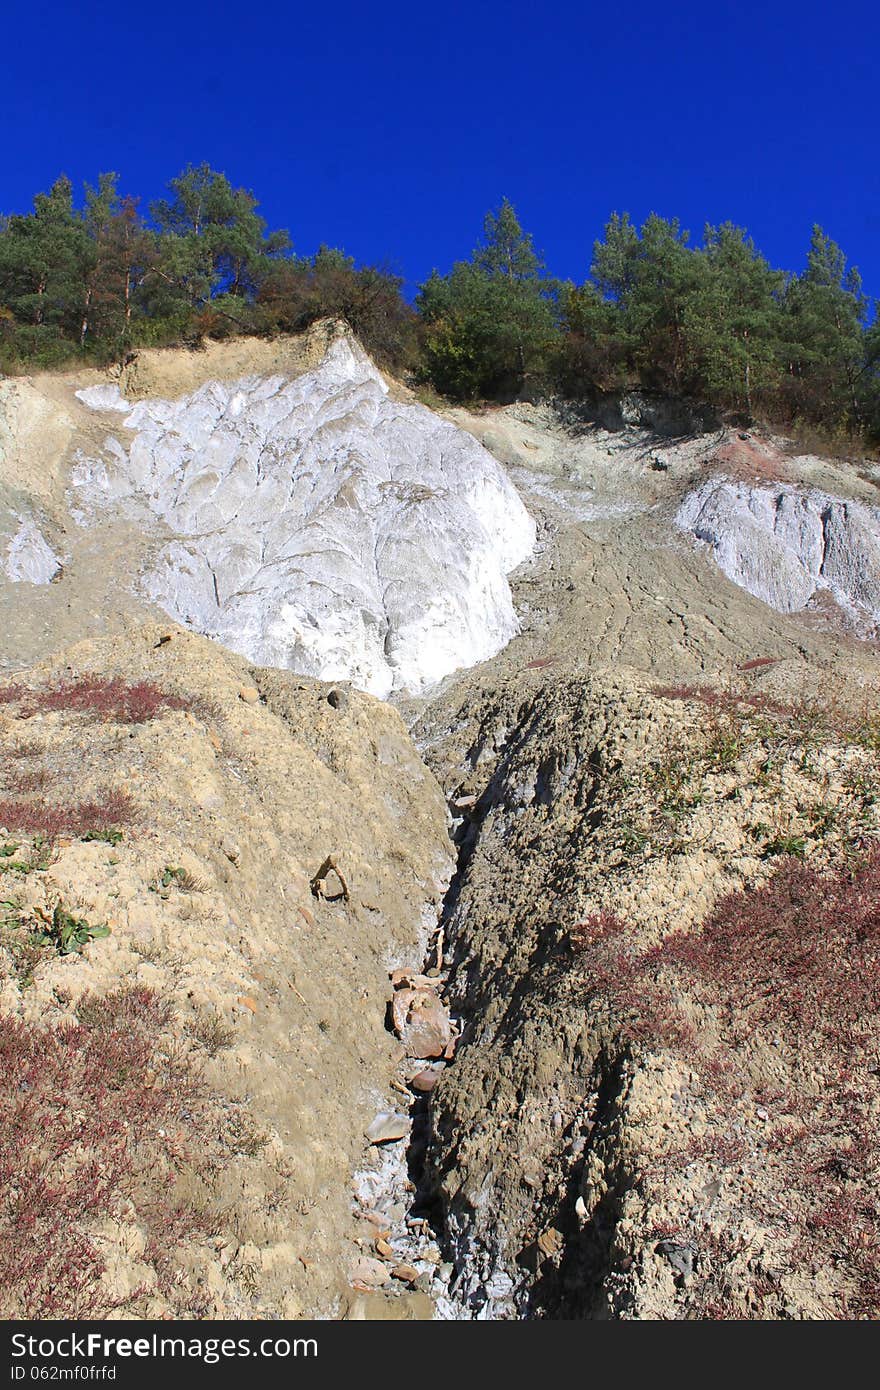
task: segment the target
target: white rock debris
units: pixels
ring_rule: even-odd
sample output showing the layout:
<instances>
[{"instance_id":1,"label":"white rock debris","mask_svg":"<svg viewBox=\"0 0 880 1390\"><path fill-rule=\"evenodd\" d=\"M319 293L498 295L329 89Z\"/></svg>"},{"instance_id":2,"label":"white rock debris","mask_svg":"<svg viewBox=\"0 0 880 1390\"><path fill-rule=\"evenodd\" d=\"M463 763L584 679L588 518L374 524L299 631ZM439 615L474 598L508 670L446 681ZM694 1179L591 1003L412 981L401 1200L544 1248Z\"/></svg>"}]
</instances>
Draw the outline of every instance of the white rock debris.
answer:
<instances>
[{"instance_id":1,"label":"white rock debris","mask_svg":"<svg viewBox=\"0 0 880 1390\"><path fill-rule=\"evenodd\" d=\"M676 524L709 546L715 562L731 580L780 612L790 613L802 610L818 590L825 589L845 610L880 620L880 508L784 484L765 486L714 478L686 496L676 515Z\"/></svg>"},{"instance_id":2,"label":"white rock debris","mask_svg":"<svg viewBox=\"0 0 880 1390\"><path fill-rule=\"evenodd\" d=\"M91 409L98 411L116 411L128 414L131 410L131 404L122 397L117 384L104 384L79 390L75 392L76 397Z\"/></svg>"},{"instance_id":3,"label":"white rock debris","mask_svg":"<svg viewBox=\"0 0 880 1390\"><path fill-rule=\"evenodd\" d=\"M33 520L25 517L9 542L5 555L2 559L2 567L10 582L25 582L37 585L49 584L61 568L61 561L52 549Z\"/></svg>"},{"instance_id":4,"label":"white rock debris","mask_svg":"<svg viewBox=\"0 0 880 1390\"><path fill-rule=\"evenodd\" d=\"M101 506L138 498L167 528L160 558L145 581L148 594L176 619L257 662L332 680L346 679L380 698L399 688L418 693L454 670L489 658L504 646L518 628L506 575L532 552L536 527L499 464L470 435L422 406L393 400L377 368L353 341L340 337L317 368L295 379L249 377L233 383L210 382L178 401L150 400L136 404L122 424L134 435L127 447L108 439L103 460L80 460L72 477L82 500Z\"/></svg>"}]
</instances>

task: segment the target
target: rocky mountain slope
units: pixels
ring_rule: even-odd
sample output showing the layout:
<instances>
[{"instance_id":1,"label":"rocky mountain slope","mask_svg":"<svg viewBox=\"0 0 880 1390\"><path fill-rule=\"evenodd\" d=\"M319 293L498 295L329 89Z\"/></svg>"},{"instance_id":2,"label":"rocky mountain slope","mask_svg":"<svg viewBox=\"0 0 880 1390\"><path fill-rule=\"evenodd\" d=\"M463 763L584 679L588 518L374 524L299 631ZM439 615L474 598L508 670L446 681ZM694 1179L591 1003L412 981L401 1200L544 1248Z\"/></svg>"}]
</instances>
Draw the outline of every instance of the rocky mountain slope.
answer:
<instances>
[{"instance_id":1,"label":"rocky mountain slope","mask_svg":"<svg viewBox=\"0 0 880 1390\"><path fill-rule=\"evenodd\" d=\"M112 380L93 374L0 382L0 670L0 885L4 901L2 1011L23 1030L7 1065L25 1080L35 1029L85 1048L98 1028L112 1060L127 1033L141 1041L154 1123L123 1149L131 1160L76 1228L92 1259L80 1310L114 1299L121 1314L505 1317L859 1317L877 1312L877 907L880 770L876 647L880 546L876 475L796 451L758 432L680 430L673 413L630 402L613 426L549 403L438 417L378 374L356 345L326 328L301 341L215 345L200 353L144 353ZM39 1306L53 1271L37 1270L27 1292L0 1264L0 1297ZM172 1176L173 1203L157 1201L143 1156ZM41 1092L24 1109L15 1091L4 1115L37 1125Z\"/></svg>"}]
</instances>

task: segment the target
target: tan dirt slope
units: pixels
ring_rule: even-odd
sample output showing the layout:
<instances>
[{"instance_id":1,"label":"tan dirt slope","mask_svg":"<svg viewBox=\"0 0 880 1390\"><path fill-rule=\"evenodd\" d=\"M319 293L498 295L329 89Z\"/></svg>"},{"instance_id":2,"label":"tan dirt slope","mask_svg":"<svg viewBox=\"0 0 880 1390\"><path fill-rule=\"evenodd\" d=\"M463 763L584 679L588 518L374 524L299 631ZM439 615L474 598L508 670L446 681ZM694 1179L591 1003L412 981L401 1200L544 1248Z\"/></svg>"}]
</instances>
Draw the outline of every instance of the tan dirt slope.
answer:
<instances>
[{"instance_id":1,"label":"tan dirt slope","mask_svg":"<svg viewBox=\"0 0 880 1390\"><path fill-rule=\"evenodd\" d=\"M251 1140L233 1148L217 1171L205 1175L196 1152L176 1175L181 1195L206 1216L207 1233L182 1244L162 1279L146 1257L138 1204L117 1210L100 1235L112 1294L127 1312L292 1317L345 1312L348 1283L343 1260L352 1228L348 1182L397 1054L383 1023L388 969L400 963L418 964L450 863L442 798L393 709L356 692L253 668L194 635L166 625L137 627L112 641L82 643L21 676L0 707L0 849L6 920L0 951L3 1015L60 1025L74 1018L82 996L143 985L173 1004L172 1034L223 1105L238 1104ZM183 703L137 723L97 708L101 697L86 696L83 707L30 711L28 690L79 689L94 673L132 685L145 681ZM16 951L39 908L50 915L57 903L81 920L109 925L110 935L66 956L44 947L35 960ZM116 822L114 792L131 798L117 843L83 838L83 825L46 846L20 828L29 811L39 820L86 804L99 831ZM346 884L329 874L325 896L315 896L309 884L332 854Z\"/></svg>"}]
</instances>

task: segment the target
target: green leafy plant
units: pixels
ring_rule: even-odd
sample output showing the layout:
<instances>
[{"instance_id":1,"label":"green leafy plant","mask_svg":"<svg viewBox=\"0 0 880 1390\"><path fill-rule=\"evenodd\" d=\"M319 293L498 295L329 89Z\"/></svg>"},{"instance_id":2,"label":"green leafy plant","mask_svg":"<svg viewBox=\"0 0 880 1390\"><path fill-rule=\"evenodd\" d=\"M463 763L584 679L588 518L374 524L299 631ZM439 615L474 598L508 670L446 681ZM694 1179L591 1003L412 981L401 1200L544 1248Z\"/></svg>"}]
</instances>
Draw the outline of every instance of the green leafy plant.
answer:
<instances>
[{"instance_id":1,"label":"green leafy plant","mask_svg":"<svg viewBox=\"0 0 880 1390\"><path fill-rule=\"evenodd\" d=\"M206 891L206 884L183 867L167 865L157 880L156 891L162 891L171 888L176 888L183 892L201 892Z\"/></svg>"},{"instance_id":2,"label":"green leafy plant","mask_svg":"<svg viewBox=\"0 0 880 1390\"><path fill-rule=\"evenodd\" d=\"M50 917L40 909L36 909L37 914L46 925L44 930L36 935L36 944L53 946L62 955L78 952L92 940L109 936L110 928L105 924L94 925L72 915L58 902Z\"/></svg>"},{"instance_id":3,"label":"green leafy plant","mask_svg":"<svg viewBox=\"0 0 880 1390\"><path fill-rule=\"evenodd\" d=\"M806 850L806 840L802 837L789 834L781 834L776 836L764 846L763 857L767 858L779 855L787 855L802 858Z\"/></svg>"},{"instance_id":4,"label":"green leafy plant","mask_svg":"<svg viewBox=\"0 0 880 1390\"><path fill-rule=\"evenodd\" d=\"M79 838L85 842L91 842L98 841L107 843L111 845L117 845L123 838L123 831L116 829L90 829Z\"/></svg>"}]
</instances>

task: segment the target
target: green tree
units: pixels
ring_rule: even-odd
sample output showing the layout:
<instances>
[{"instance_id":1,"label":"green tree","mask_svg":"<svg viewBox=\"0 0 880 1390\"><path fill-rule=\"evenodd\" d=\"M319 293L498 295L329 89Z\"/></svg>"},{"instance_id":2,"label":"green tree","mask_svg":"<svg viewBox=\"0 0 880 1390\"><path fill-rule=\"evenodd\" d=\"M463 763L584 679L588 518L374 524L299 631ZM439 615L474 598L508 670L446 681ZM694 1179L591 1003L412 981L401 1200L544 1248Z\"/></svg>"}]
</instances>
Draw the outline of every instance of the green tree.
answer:
<instances>
[{"instance_id":1,"label":"green tree","mask_svg":"<svg viewBox=\"0 0 880 1390\"><path fill-rule=\"evenodd\" d=\"M367 349L382 362L398 368L414 366L417 351L415 314L402 296L403 280L386 267L376 266L357 267L354 258L339 249L323 246L311 258L292 258L275 263L266 274L257 296L263 325L274 330L300 331L320 318L344 318Z\"/></svg>"},{"instance_id":2,"label":"green tree","mask_svg":"<svg viewBox=\"0 0 880 1390\"><path fill-rule=\"evenodd\" d=\"M862 423L861 390L866 370L865 334L868 306L857 269L849 268L841 248L816 225L813 229L805 272L790 282L785 298L786 320L785 324L789 395L796 412L814 420L823 419L857 427Z\"/></svg>"},{"instance_id":3,"label":"green tree","mask_svg":"<svg viewBox=\"0 0 880 1390\"><path fill-rule=\"evenodd\" d=\"M67 176L60 176L47 194L36 195L32 214L9 217L0 240L0 301L18 322L38 330L32 341L78 336L87 279L93 264L94 254L83 221L74 208L72 185Z\"/></svg>"},{"instance_id":4,"label":"green tree","mask_svg":"<svg viewBox=\"0 0 880 1390\"><path fill-rule=\"evenodd\" d=\"M170 197L151 204L151 215L159 230L162 255L162 273L193 308L204 307L215 298L249 299L254 295L273 260L289 252L290 242L286 231L267 232L265 220L257 213L258 202L253 194L242 188L234 189L225 175L204 164L189 167L169 183Z\"/></svg>"},{"instance_id":5,"label":"green tree","mask_svg":"<svg viewBox=\"0 0 880 1390\"><path fill-rule=\"evenodd\" d=\"M713 401L752 415L756 399L769 400L778 382L780 372L781 302L785 287L785 275L772 269L743 229L726 222L719 227L706 226L700 255L701 271L684 300L683 323L692 378Z\"/></svg>"},{"instance_id":6,"label":"green tree","mask_svg":"<svg viewBox=\"0 0 880 1390\"><path fill-rule=\"evenodd\" d=\"M557 338L559 285L546 276L543 262L534 250L531 236L523 231L512 206L506 198L497 212L489 212L484 221L483 238L469 261L457 262L445 277L435 270L419 291L415 302L424 326L423 348L424 374L439 390L455 398L488 397L521 391L527 379L542 376Z\"/></svg>"},{"instance_id":7,"label":"green tree","mask_svg":"<svg viewBox=\"0 0 880 1390\"><path fill-rule=\"evenodd\" d=\"M114 173L100 174L97 188L86 183L83 219L94 253L85 287L84 310L79 345L85 346L87 334L100 346L118 353L134 340L138 310L138 296L148 278L156 273L159 261L158 239L138 215L136 199L120 195L117 188L118 176Z\"/></svg>"},{"instance_id":8,"label":"green tree","mask_svg":"<svg viewBox=\"0 0 880 1390\"><path fill-rule=\"evenodd\" d=\"M667 220L652 213L637 233L627 214L614 214L605 228L605 239L595 242L591 274L598 289L617 306L619 344L629 366L649 387L679 393L693 388L693 358L689 352L685 327L686 305L699 286L702 267L677 219Z\"/></svg>"}]
</instances>

